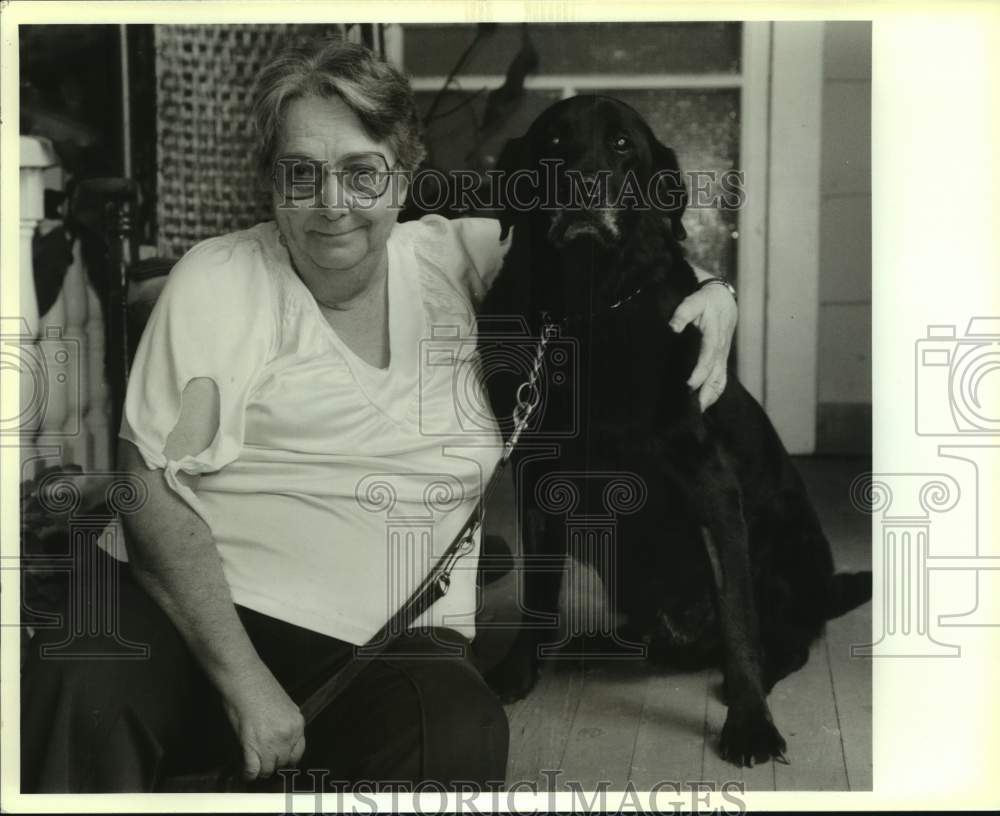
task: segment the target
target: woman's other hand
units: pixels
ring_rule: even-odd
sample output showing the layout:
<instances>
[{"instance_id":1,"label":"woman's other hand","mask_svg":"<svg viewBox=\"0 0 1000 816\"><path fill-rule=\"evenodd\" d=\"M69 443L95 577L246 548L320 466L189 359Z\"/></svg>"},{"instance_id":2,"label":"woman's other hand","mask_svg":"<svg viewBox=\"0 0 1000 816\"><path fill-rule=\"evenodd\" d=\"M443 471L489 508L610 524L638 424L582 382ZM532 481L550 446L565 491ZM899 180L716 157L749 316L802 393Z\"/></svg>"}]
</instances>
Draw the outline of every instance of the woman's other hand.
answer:
<instances>
[{"instance_id":1,"label":"woman's other hand","mask_svg":"<svg viewBox=\"0 0 1000 816\"><path fill-rule=\"evenodd\" d=\"M669 323L672 330L679 333L691 322L702 332L702 343L697 363L687 382L691 390L698 390L699 402L702 412L716 402L725 389L727 381L727 362L737 322L738 311L735 299L725 286L711 285L701 288L682 301L675 311ZM708 276L703 273L698 278L703 279Z\"/></svg>"},{"instance_id":2,"label":"woman's other hand","mask_svg":"<svg viewBox=\"0 0 1000 816\"><path fill-rule=\"evenodd\" d=\"M137 581L167 613L224 699L226 711L243 751L247 779L270 777L276 769L297 763L305 748L303 716L257 653L237 613L212 532L202 518L169 487L162 471L149 471L135 445L122 438L118 465L146 485L148 500L133 513L123 515L130 566ZM212 378L198 377L189 381L182 394L180 414L163 450L165 460L176 462L205 450L218 431L219 392ZM197 477L179 471L178 479L193 491L197 491Z\"/></svg>"},{"instance_id":3,"label":"woman's other hand","mask_svg":"<svg viewBox=\"0 0 1000 816\"><path fill-rule=\"evenodd\" d=\"M244 675L234 682L231 689L223 689L226 712L243 751L244 765L244 777L249 780L270 778L278 769L295 766L301 759L305 749L304 720L301 712L267 668L261 663L258 670Z\"/></svg>"}]
</instances>

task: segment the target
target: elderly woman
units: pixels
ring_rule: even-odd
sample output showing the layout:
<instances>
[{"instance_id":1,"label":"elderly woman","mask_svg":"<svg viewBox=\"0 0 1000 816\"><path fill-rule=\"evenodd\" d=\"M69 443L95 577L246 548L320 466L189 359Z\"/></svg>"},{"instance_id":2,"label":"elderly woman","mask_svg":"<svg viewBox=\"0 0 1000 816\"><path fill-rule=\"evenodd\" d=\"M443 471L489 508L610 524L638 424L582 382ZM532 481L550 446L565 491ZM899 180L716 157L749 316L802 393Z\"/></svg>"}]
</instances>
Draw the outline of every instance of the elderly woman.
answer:
<instances>
[{"instance_id":1,"label":"elderly woman","mask_svg":"<svg viewBox=\"0 0 1000 816\"><path fill-rule=\"evenodd\" d=\"M62 637L59 631L40 632L24 676L22 783L25 791L154 791L170 770L214 765L235 752L248 779L267 778L280 768L297 764L342 782L375 781L500 782L505 777L507 726L504 711L465 654L474 633L476 555L464 558L450 591L306 729L298 705L382 627L461 527L495 464L500 440L495 424L472 433L461 425L452 401L452 371L421 371L420 345L434 325L458 326L460 338L474 333L475 308L499 269L505 248L494 220L436 218L397 224L408 178L423 156L412 93L403 76L362 47L329 40L283 52L260 75L254 106L260 173L273 190L274 221L198 244L174 268L143 335L130 379L121 430L120 465L147 483L147 503L125 520L127 553L118 551L121 627L114 637L89 641L96 652L120 655L124 643L150 646L146 660L43 660L40 651ZM675 328L697 320L708 341L691 385L721 385L736 313L732 298L723 287L704 287L679 307ZM398 535L413 520L433 530L431 536Z\"/></svg>"}]
</instances>

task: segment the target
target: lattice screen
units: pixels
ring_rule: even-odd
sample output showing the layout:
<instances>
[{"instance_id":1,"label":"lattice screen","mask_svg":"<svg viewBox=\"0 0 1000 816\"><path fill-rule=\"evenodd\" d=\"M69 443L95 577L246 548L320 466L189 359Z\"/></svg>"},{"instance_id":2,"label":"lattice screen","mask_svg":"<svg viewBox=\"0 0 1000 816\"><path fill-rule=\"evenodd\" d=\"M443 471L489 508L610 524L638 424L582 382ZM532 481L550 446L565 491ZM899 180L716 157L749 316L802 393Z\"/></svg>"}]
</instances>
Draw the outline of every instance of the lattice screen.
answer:
<instances>
[{"instance_id":1,"label":"lattice screen","mask_svg":"<svg viewBox=\"0 0 1000 816\"><path fill-rule=\"evenodd\" d=\"M344 36L343 25L260 24L256 25L160 25L155 27L157 94L157 191L158 253L170 257L179 257L198 241L246 227L270 218L267 195L256 188L250 133L250 97L254 81L264 62L289 39L324 34Z\"/></svg>"}]
</instances>

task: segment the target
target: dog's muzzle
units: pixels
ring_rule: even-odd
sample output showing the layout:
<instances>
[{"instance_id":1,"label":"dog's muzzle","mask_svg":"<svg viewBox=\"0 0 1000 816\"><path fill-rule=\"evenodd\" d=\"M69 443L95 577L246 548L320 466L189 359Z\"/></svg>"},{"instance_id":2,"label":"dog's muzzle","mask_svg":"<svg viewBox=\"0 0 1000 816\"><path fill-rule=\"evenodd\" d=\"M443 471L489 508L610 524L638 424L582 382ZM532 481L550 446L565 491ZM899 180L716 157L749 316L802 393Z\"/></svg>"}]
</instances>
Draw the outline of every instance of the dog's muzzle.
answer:
<instances>
[{"instance_id":1,"label":"dog's muzzle","mask_svg":"<svg viewBox=\"0 0 1000 816\"><path fill-rule=\"evenodd\" d=\"M563 248L573 241L582 238L593 240L604 246L611 246L617 243L621 235L618 218L619 212L613 208L581 208L570 210L557 210L553 216L547 238L556 248Z\"/></svg>"}]
</instances>

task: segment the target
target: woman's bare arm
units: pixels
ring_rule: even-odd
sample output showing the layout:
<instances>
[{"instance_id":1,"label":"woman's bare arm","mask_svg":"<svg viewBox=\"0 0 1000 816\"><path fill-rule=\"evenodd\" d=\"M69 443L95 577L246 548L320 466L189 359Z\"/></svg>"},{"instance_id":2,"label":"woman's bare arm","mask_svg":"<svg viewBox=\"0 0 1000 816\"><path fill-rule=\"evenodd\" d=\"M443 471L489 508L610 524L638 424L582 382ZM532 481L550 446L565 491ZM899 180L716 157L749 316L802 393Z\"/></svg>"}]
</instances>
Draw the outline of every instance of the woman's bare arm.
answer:
<instances>
[{"instance_id":1,"label":"woman's bare arm","mask_svg":"<svg viewBox=\"0 0 1000 816\"><path fill-rule=\"evenodd\" d=\"M119 465L146 483L149 499L138 511L125 517L126 541L132 572L142 587L163 608L226 703L227 712L244 751L245 774L249 778L270 776L276 768L297 763L304 749L304 726L299 710L258 656L237 614L213 537L207 525L167 484L162 470L148 470L134 445L122 439L119 450ZM183 393L181 413L163 451L169 461L200 453L209 445L218 424L218 394L211 379L192 379ZM181 472L180 476L194 490L198 480Z\"/></svg>"},{"instance_id":2,"label":"woman's bare arm","mask_svg":"<svg viewBox=\"0 0 1000 816\"><path fill-rule=\"evenodd\" d=\"M715 285L699 289L679 304L670 322L671 329L681 332L692 321L702 331L702 345L697 363L688 380L688 386L698 391L700 407L703 411L714 403L724 391L727 381L727 362L738 317L737 305L731 294L721 286ZM692 264L699 283L714 276Z\"/></svg>"}]
</instances>

